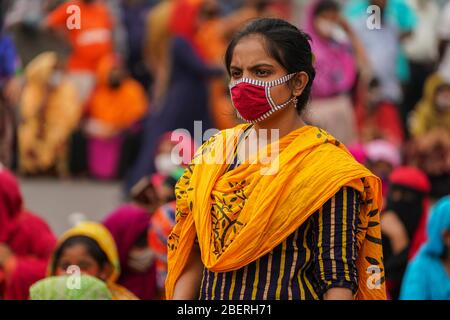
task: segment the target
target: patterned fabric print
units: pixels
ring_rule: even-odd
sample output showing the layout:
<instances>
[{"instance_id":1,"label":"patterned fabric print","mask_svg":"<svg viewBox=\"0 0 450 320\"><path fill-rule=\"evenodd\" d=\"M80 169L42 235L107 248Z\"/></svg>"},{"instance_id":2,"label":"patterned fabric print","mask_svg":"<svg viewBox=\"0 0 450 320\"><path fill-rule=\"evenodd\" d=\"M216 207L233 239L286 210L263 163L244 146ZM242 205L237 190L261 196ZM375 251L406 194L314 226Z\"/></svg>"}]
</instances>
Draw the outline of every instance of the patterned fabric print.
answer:
<instances>
[{"instance_id":1,"label":"patterned fabric print","mask_svg":"<svg viewBox=\"0 0 450 320\"><path fill-rule=\"evenodd\" d=\"M200 299L252 300L256 299L271 300L277 299L290 300L305 300L322 299L324 294L328 289L336 287L351 289L355 294L358 286L356 263L357 256L356 237L356 217L359 213L360 200L358 192L353 189L344 187L306 222L271 252L245 267L235 271L223 273L217 273L204 269L200 294Z\"/></svg>"},{"instance_id":2,"label":"patterned fabric print","mask_svg":"<svg viewBox=\"0 0 450 320\"><path fill-rule=\"evenodd\" d=\"M357 235L358 245L358 249L366 239L366 245L370 247L382 247L382 243L380 225L380 210L376 203L373 201L374 195L366 178L361 178L364 185L364 200L361 204L368 207L367 214L365 215L358 215ZM364 259L361 259L361 264L365 264L365 269L368 273L377 274L377 276L371 278L374 280L369 288L366 285L366 289L371 290L375 287L382 285L385 281L383 262L383 257L382 254L380 256L368 255L364 256ZM372 252L377 252L373 250Z\"/></svg>"},{"instance_id":3,"label":"patterned fabric print","mask_svg":"<svg viewBox=\"0 0 450 320\"><path fill-rule=\"evenodd\" d=\"M193 191L193 188L187 188L185 187L189 186L190 178L191 174L192 175L194 164L189 164L184 173L175 186L176 202L183 200L187 197L187 192ZM178 234L171 233L168 238L168 249L173 251L177 249L178 246L179 236ZM175 213L175 220L177 224L181 219L186 217L187 215L186 211L184 210L184 206L177 205ZM190 202L189 205L190 210L192 210L192 202ZM182 189L186 189L186 191Z\"/></svg>"},{"instance_id":4,"label":"patterned fabric print","mask_svg":"<svg viewBox=\"0 0 450 320\"><path fill-rule=\"evenodd\" d=\"M222 198L213 194L211 196L213 203L211 214L212 216L212 230L213 232L212 237L214 241L214 245L215 249L214 253L219 257L226 248L226 240L229 238L230 234L237 234L238 228L243 226L243 223L239 221L238 217L239 213L245 205L247 198L243 189L248 183L245 179L243 181L234 184L230 182L230 187L234 189L233 194L223 194ZM238 201L238 198L240 200L239 204L233 207L232 204Z\"/></svg>"},{"instance_id":5,"label":"patterned fabric print","mask_svg":"<svg viewBox=\"0 0 450 320\"><path fill-rule=\"evenodd\" d=\"M242 181L234 184L230 183L230 187L234 189L233 192L227 195L222 194L215 196L211 194L211 199L213 203L211 211L212 219L213 236L215 245L214 253L219 257L225 246L225 240L228 234L237 232L236 226L242 226L243 224L237 220L237 215L244 206L247 197L244 192L243 188L247 185L247 180ZM204 143L194 156L192 162L187 168L175 187L176 201L176 222L186 217L185 205L181 205L189 196L188 194L193 192L195 188L189 187L190 179L193 173L194 168L200 161L209 161L212 157L216 156L213 151L219 135L214 135ZM251 126L249 125L244 128L235 138L235 145L232 160L226 171L232 170L237 164L237 148L239 143ZM168 245L170 250L176 250L179 238L177 234L169 234ZM189 211L192 211L193 205L192 201L188 201ZM238 206L232 207L238 200L242 201ZM224 230L225 228L226 232L220 234L219 230ZM227 159L227 155L224 155L223 159Z\"/></svg>"}]
</instances>

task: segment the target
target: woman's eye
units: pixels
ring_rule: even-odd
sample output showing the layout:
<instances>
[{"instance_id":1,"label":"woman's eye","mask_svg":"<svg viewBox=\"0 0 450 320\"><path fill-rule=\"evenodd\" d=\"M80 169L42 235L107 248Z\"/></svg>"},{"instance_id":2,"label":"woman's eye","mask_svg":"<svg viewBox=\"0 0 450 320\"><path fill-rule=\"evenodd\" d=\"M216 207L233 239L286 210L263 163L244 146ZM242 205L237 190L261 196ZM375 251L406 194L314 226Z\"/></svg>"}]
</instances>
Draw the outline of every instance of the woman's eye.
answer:
<instances>
[{"instance_id":1,"label":"woman's eye","mask_svg":"<svg viewBox=\"0 0 450 320\"><path fill-rule=\"evenodd\" d=\"M257 77L265 77L270 75L270 71L268 70L256 70L255 73Z\"/></svg>"},{"instance_id":2,"label":"woman's eye","mask_svg":"<svg viewBox=\"0 0 450 320\"><path fill-rule=\"evenodd\" d=\"M235 78L240 78L242 74L242 72L238 71L232 71L231 74L232 78L237 79Z\"/></svg>"}]
</instances>

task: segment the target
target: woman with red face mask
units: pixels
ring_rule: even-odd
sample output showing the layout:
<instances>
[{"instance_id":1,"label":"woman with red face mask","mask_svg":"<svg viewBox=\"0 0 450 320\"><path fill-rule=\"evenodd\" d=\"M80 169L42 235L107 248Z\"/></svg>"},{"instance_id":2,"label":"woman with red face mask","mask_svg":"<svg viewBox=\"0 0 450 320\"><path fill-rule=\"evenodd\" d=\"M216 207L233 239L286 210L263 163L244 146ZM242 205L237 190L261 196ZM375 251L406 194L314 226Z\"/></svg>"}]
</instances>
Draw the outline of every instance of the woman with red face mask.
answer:
<instances>
[{"instance_id":1,"label":"woman with red face mask","mask_svg":"<svg viewBox=\"0 0 450 320\"><path fill-rule=\"evenodd\" d=\"M300 299L386 299L385 294L379 213L381 206L381 184L379 179L354 159L345 146L324 130L304 123L301 117L307 103L315 75L309 36L284 20L267 18L252 21L234 37L228 47L225 57L226 68L231 79L229 84L231 99L239 117L247 123L219 132L202 145L176 186L176 224L168 239L168 273L166 283L166 298L171 299Z\"/></svg>"}]
</instances>

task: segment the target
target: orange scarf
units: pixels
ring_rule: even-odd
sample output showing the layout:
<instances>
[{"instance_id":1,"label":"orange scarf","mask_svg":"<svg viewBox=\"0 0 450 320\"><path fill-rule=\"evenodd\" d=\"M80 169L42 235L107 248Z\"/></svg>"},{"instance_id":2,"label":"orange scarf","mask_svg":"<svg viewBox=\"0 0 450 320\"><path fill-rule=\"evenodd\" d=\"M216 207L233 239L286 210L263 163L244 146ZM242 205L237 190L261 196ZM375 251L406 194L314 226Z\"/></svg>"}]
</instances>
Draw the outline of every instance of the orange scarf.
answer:
<instances>
[{"instance_id":1,"label":"orange scarf","mask_svg":"<svg viewBox=\"0 0 450 320\"><path fill-rule=\"evenodd\" d=\"M168 276L166 282L167 299L172 298L175 285L185 266L196 237L199 243L202 261L206 268L214 272L228 272L242 268L270 252L296 230L344 186L352 187L362 195L357 236L358 252L357 266L359 281L356 299L385 299L384 272L382 253L379 209L382 205L381 187L380 180L354 159L344 146L322 129L310 126L300 128L281 138L277 143L264 148L267 155L278 147L278 154L271 163L278 166L271 168L273 174L267 175L263 164L248 161L226 173L227 164L206 162L219 155L229 155L246 126L242 125L226 130L213 137L200 148L191 164L176 186L177 208L176 216L177 222L168 240Z\"/></svg>"}]
</instances>

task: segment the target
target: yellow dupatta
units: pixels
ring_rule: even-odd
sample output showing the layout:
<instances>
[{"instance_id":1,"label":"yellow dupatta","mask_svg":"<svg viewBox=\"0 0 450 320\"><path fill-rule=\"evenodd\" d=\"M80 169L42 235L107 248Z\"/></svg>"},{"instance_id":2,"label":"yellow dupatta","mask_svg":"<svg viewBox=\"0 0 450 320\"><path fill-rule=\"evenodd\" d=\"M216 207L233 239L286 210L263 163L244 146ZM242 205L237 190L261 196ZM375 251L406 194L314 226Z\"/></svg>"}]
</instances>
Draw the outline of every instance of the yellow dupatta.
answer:
<instances>
[{"instance_id":1,"label":"yellow dupatta","mask_svg":"<svg viewBox=\"0 0 450 320\"><path fill-rule=\"evenodd\" d=\"M278 171L271 175L262 174L263 164L246 162L226 173L227 163L205 163L205 157L216 157L232 151L239 137L246 125L241 125L231 129L225 130L210 139L201 147L176 187L177 208L176 215L177 222L168 240L168 276L166 282L167 299L172 298L175 285L185 266L196 237L199 243L202 261L206 268L214 272L228 272L242 268L271 251L297 229L330 198L344 186L352 187L362 195L357 235L358 253L357 265L359 281L356 299L386 299L379 210L382 206L381 185L379 179L354 159L345 147L329 134L320 128L308 126L297 129L279 140L278 155L272 163L278 164Z\"/></svg>"}]
</instances>

